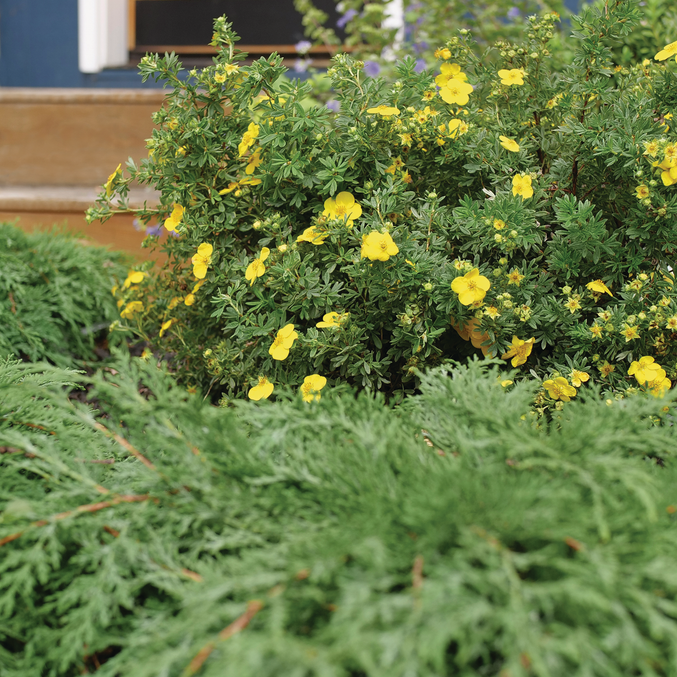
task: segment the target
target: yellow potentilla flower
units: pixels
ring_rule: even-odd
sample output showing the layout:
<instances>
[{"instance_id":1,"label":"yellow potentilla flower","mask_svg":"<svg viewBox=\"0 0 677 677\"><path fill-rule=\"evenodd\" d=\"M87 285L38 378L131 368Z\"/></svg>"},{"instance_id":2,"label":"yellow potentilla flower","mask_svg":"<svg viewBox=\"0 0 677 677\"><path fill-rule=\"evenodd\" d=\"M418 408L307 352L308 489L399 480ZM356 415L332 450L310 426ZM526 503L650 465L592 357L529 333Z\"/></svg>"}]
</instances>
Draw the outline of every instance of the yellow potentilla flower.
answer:
<instances>
[{"instance_id":1,"label":"yellow potentilla flower","mask_svg":"<svg viewBox=\"0 0 677 677\"><path fill-rule=\"evenodd\" d=\"M191 259L193 266L193 273L197 279L204 279L209 265L211 264L213 249L213 245L206 243L199 244L199 246L196 254Z\"/></svg>"},{"instance_id":2,"label":"yellow potentilla flower","mask_svg":"<svg viewBox=\"0 0 677 677\"><path fill-rule=\"evenodd\" d=\"M516 85L520 86L524 84L524 72L520 69L502 69L498 71L498 75L501 80L501 84L508 86Z\"/></svg>"},{"instance_id":3,"label":"yellow potentilla flower","mask_svg":"<svg viewBox=\"0 0 677 677\"><path fill-rule=\"evenodd\" d=\"M648 390L656 397L662 397L671 386L671 382L668 378L667 380L665 371L661 368L659 375L652 381L647 383Z\"/></svg>"},{"instance_id":4,"label":"yellow potentilla flower","mask_svg":"<svg viewBox=\"0 0 677 677\"><path fill-rule=\"evenodd\" d=\"M168 310L172 310L182 301L181 297L173 297L170 301L168 305Z\"/></svg>"},{"instance_id":5,"label":"yellow potentilla flower","mask_svg":"<svg viewBox=\"0 0 677 677\"><path fill-rule=\"evenodd\" d=\"M434 54L435 58L440 59L447 60L451 58L451 53L449 49L447 48L440 48L436 50L435 50Z\"/></svg>"},{"instance_id":6,"label":"yellow potentilla flower","mask_svg":"<svg viewBox=\"0 0 677 677\"><path fill-rule=\"evenodd\" d=\"M499 136L500 144L502 147L511 152L519 152L520 148L519 144L514 140L508 137L502 135Z\"/></svg>"},{"instance_id":7,"label":"yellow potentilla flower","mask_svg":"<svg viewBox=\"0 0 677 677\"><path fill-rule=\"evenodd\" d=\"M145 273L139 271L129 270L128 275L123 284L123 288L125 289L129 288L131 284L137 284L141 282L145 278Z\"/></svg>"},{"instance_id":8,"label":"yellow potentilla flower","mask_svg":"<svg viewBox=\"0 0 677 677\"><path fill-rule=\"evenodd\" d=\"M674 331L677 330L677 316L673 316L673 317L668 318L666 322L666 328L670 329Z\"/></svg>"},{"instance_id":9,"label":"yellow potentilla flower","mask_svg":"<svg viewBox=\"0 0 677 677\"><path fill-rule=\"evenodd\" d=\"M276 337L269 349L269 353L273 358L273 359L281 361L287 358L294 341L298 338L298 334L294 330L294 324L287 324L277 332Z\"/></svg>"},{"instance_id":10,"label":"yellow potentilla flower","mask_svg":"<svg viewBox=\"0 0 677 677\"><path fill-rule=\"evenodd\" d=\"M393 163L385 170L386 172L394 175L397 170L401 170L404 166L404 162L399 156L393 159Z\"/></svg>"},{"instance_id":11,"label":"yellow potentilla flower","mask_svg":"<svg viewBox=\"0 0 677 677\"><path fill-rule=\"evenodd\" d=\"M508 284L514 284L519 286L522 280L524 279L525 275L521 274L517 268L513 268L513 270L508 273Z\"/></svg>"},{"instance_id":12,"label":"yellow potentilla flower","mask_svg":"<svg viewBox=\"0 0 677 677\"><path fill-rule=\"evenodd\" d=\"M400 140L402 145L405 146L411 146L413 142L413 140L411 134L406 133L404 134L400 134Z\"/></svg>"},{"instance_id":13,"label":"yellow potentilla flower","mask_svg":"<svg viewBox=\"0 0 677 677\"><path fill-rule=\"evenodd\" d=\"M590 378L589 374L586 372L574 369L571 375L571 381L572 385L576 387L581 387L582 383L587 382Z\"/></svg>"},{"instance_id":14,"label":"yellow potentilla flower","mask_svg":"<svg viewBox=\"0 0 677 677\"><path fill-rule=\"evenodd\" d=\"M321 397L320 390L325 387L327 380L326 378L317 374L314 374L309 376L305 377L304 382L300 387L300 391L305 402L319 401Z\"/></svg>"},{"instance_id":15,"label":"yellow potentilla flower","mask_svg":"<svg viewBox=\"0 0 677 677\"><path fill-rule=\"evenodd\" d=\"M636 197L641 200L648 198L650 194L650 189L645 185L643 184L636 187L635 190Z\"/></svg>"},{"instance_id":16,"label":"yellow potentilla flower","mask_svg":"<svg viewBox=\"0 0 677 677\"><path fill-rule=\"evenodd\" d=\"M339 193L335 198L328 198L324 203L324 208L323 215L333 219L337 219L341 220L346 219L346 225L352 226L355 219L359 218L362 214L362 207L356 202L354 197L351 193L343 191Z\"/></svg>"},{"instance_id":17,"label":"yellow potentilla flower","mask_svg":"<svg viewBox=\"0 0 677 677\"><path fill-rule=\"evenodd\" d=\"M524 200L533 196L533 192L531 176L528 174L518 174L512 177L512 192L514 196L520 195Z\"/></svg>"},{"instance_id":18,"label":"yellow potentilla flower","mask_svg":"<svg viewBox=\"0 0 677 677\"><path fill-rule=\"evenodd\" d=\"M521 340L515 335L513 335L511 346L507 352L501 355L501 359L507 359L512 358L511 363L514 368L525 363L528 357L531 353L536 339L533 337L527 340Z\"/></svg>"},{"instance_id":19,"label":"yellow potentilla flower","mask_svg":"<svg viewBox=\"0 0 677 677\"><path fill-rule=\"evenodd\" d=\"M144 309L143 303L140 301L130 301L125 307L120 314L122 318L127 319L131 319L134 314L138 312L142 312Z\"/></svg>"},{"instance_id":20,"label":"yellow potentilla flower","mask_svg":"<svg viewBox=\"0 0 677 677\"><path fill-rule=\"evenodd\" d=\"M658 141L654 140L650 141L644 142L645 150L644 154L654 157L657 154L659 147Z\"/></svg>"},{"instance_id":21,"label":"yellow potentilla flower","mask_svg":"<svg viewBox=\"0 0 677 677\"><path fill-rule=\"evenodd\" d=\"M182 222L182 218L184 213L184 207L179 204L174 204L172 212L170 216L164 221L164 226L168 231L173 232L175 231L178 225Z\"/></svg>"},{"instance_id":22,"label":"yellow potentilla flower","mask_svg":"<svg viewBox=\"0 0 677 677\"><path fill-rule=\"evenodd\" d=\"M467 306L482 301L491 285L489 279L479 274L479 268L474 268L463 276L456 277L451 284L451 290L458 294L460 303Z\"/></svg>"},{"instance_id":23,"label":"yellow potentilla flower","mask_svg":"<svg viewBox=\"0 0 677 677\"><path fill-rule=\"evenodd\" d=\"M571 314L573 314L582 307L580 303L578 298L574 297L570 297L564 304L567 309L569 309Z\"/></svg>"},{"instance_id":24,"label":"yellow potentilla flower","mask_svg":"<svg viewBox=\"0 0 677 677\"><path fill-rule=\"evenodd\" d=\"M252 261L248 266L245 273L245 279L250 281L250 286L252 286L258 277L262 277L266 270L264 262L268 257L270 253L269 248L263 247L259 256Z\"/></svg>"},{"instance_id":25,"label":"yellow potentilla flower","mask_svg":"<svg viewBox=\"0 0 677 677\"><path fill-rule=\"evenodd\" d=\"M502 229L506 228L506 226L505 222L501 219L497 219L495 218L493 222L493 227L498 230L502 230Z\"/></svg>"},{"instance_id":26,"label":"yellow potentilla flower","mask_svg":"<svg viewBox=\"0 0 677 677\"><path fill-rule=\"evenodd\" d=\"M639 338L639 333L636 326L626 326L625 329L620 332L626 338L626 343L632 340Z\"/></svg>"},{"instance_id":27,"label":"yellow potentilla flower","mask_svg":"<svg viewBox=\"0 0 677 677\"><path fill-rule=\"evenodd\" d=\"M269 381L266 377L259 377L258 383L248 391L248 395L249 399L256 401L263 399L267 399L272 393L274 389L274 384Z\"/></svg>"},{"instance_id":28,"label":"yellow potentilla flower","mask_svg":"<svg viewBox=\"0 0 677 677\"><path fill-rule=\"evenodd\" d=\"M453 78L448 80L444 86L439 91L439 95L446 103L456 105L462 106L468 103L469 99L469 94L473 92L473 87L468 83L456 78Z\"/></svg>"},{"instance_id":29,"label":"yellow potentilla flower","mask_svg":"<svg viewBox=\"0 0 677 677\"><path fill-rule=\"evenodd\" d=\"M450 64L442 64L440 68L440 74L435 79L436 84L440 87L445 86L452 78L466 83L467 79L466 74L462 72L460 64L455 63Z\"/></svg>"},{"instance_id":30,"label":"yellow potentilla flower","mask_svg":"<svg viewBox=\"0 0 677 677\"><path fill-rule=\"evenodd\" d=\"M466 134L469 128L467 123L457 118L453 118L448 122L449 135L453 138Z\"/></svg>"},{"instance_id":31,"label":"yellow potentilla flower","mask_svg":"<svg viewBox=\"0 0 677 677\"><path fill-rule=\"evenodd\" d=\"M184 304L187 306L191 306L195 303L196 299L195 295L194 293L191 293L187 294L184 300Z\"/></svg>"},{"instance_id":32,"label":"yellow potentilla flower","mask_svg":"<svg viewBox=\"0 0 677 677\"><path fill-rule=\"evenodd\" d=\"M558 378L546 380L543 385L548 394L552 399L566 402L570 401L570 398L575 396L577 392L575 388L569 384L567 380L563 377L556 377Z\"/></svg>"},{"instance_id":33,"label":"yellow potentilla flower","mask_svg":"<svg viewBox=\"0 0 677 677\"><path fill-rule=\"evenodd\" d=\"M372 231L368 234L362 235L361 258L367 258L372 261L386 261L392 256L396 255L399 251L399 249L393 240L389 233L384 233L377 231Z\"/></svg>"},{"instance_id":34,"label":"yellow potentilla flower","mask_svg":"<svg viewBox=\"0 0 677 677\"><path fill-rule=\"evenodd\" d=\"M106 194L107 198L110 198L111 194L112 194L113 186L118 176L121 175L121 164L119 164L116 169L108 178L105 184Z\"/></svg>"},{"instance_id":35,"label":"yellow potentilla flower","mask_svg":"<svg viewBox=\"0 0 677 677\"><path fill-rule=\"evenodd\" d=\"M674 166L664 170L661 173L661 177L662 181L665 186L670 186L677 183L677 166Z\"/></svg>"},{"instance_id":36,"label":"yellow potentilla flower","mask_svg":"<svg viewBox=\"0 0 677 677\"><path fill-rule=\"evenodd\" d=\"M484 314L493 319L499 318L501 314L498 309L494 306L489 306L484 310Z\"/></svg>"},{"instance_id":37,"label":"yellow potentilla flower","mask_svg":"<svg viewBox=\"0 0 677 677\"><path fill-rule=\"evenodd\" d=\"M319 328L331 328L338 327L349 317L349 313L341 314L337 312L332 311L323 315L323 319L315 325Z\"/></svg>"},{"instance_id":38,"label":"yellow potentilla flower","mask_svg":"<svg viewBox=\"0 0 677 677\"><path fill-rule=\"evenodd\" d=\"M601 326L597 325L593 325L589 327L589 328L594 338L601 338L601 337L603 333L603 329Z\"/></svg>"},{"instance_id":39,"label":"yellow potentilla flower","mask_svg":"<svg viewBox=\"0 0 677 677\"><path fill-rule=\"evenodd\" d=\"M640 360L632 362L628 370L628 375L635 376L635 378L640 385L658 379L662 371L662 378L665 378L665 373L661 366L655 362L654 356L645 356L640 358Z\"/></svg>"},{"instance_id":40,"label":"yellow potentilla flower","mask_svg":"<svg viewBox=\"0 0 677 677\"><path fill-rule=\"evenodd\" d=\"M329 235L329 233L325 231L318 231L314 225L305 229L303 233L297 237L297 242L307 242L317 246L322 245Z\"/></svg>"},{"instance_id":41,"label":"yellow potentilla flower","mask_svg":"<svg viewBox=\"0 0 677 677\"><path fill-rule=\"evenodd\" d=\"M161 326L159 333L159 337L162 337L166 331L173 324L174 320L173 318L164 322Z\"/></svg>"},{"instance_id":42,"label":"yellow potentilla flower","mask_svg":"<svg viewBox=\"0 0 677 677\"><path fill-rule=\"evenodd\" d=\"M654 56L654 60L661 61L668 59L673 56L675 56L677 62L677 40L667 45Z\"/></svg>"},{"instance_id":43,"label":"yellow potentilla flower","mask_svg":"<svg viewBox=\"0 0 677 677\"><path fill-rule=\"evenodd\" d=\"M259 134L259 126L254 123L250 123L247 131L243 135L242 139L239 145L238 144L239 157L242 157L246 152L254 143Z\"/></svg>"},{"instance_id":44,"label":"yellow potentilla flower","mask_svg":"<svg viewBox=\"0 0 677 677\"><path fill-rule=\"evenodd\" d=\"M260 155L262 149L258 148L254 152L249 158L249 160L245 170L245 174L249 175L253 174L258 167L262 162Z\"/></svg>"},{"instance_id":45,"label":"yellow potentilla flower","mask_svg":"<svg viewBox=\"0 0 677 677\"><path fill-rule=\"evenodd\" d=\"M613 297L613 294L601 279L597 279L586 284L586 287L590 290L597 293L605 293Z\"/></svg>"},{"instance_id":46,"label":"yellow potentilla flower","mask_svg":"<svg viewBox=\"0 0 677 677\"><path fill-rule=\"evenodd\" d=\"M370 108L365 111L369 114L376 114L381 116L385 118L388 118L394 115L397 116L400 114L400 110L396 107L383 105L378 105L380 106Z\"/></svg>"},{"instance_id":47,"label":"yellow potentilla flower","mask_svg":"<svg viewBox=\"0 0 677 677\"><path fill-rule=\"evenodd\" d=\"M599 370L603 378L607 377L615 370L615 366L607 362L609 361L605 361L598 366Z\"/></svg>"}]
</instances>

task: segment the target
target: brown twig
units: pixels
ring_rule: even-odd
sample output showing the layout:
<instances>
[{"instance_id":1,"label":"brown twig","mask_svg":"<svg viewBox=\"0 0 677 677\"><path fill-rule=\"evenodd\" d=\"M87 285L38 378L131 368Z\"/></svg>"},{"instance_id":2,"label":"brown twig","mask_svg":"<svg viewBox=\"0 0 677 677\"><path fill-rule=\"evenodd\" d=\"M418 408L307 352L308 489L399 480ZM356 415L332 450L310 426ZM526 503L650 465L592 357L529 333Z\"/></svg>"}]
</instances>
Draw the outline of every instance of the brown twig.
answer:
<instances>
[{"instance_id":1,"label":"brown twig","mask_svg":"<svg viewBox=\"0 0 677 677\"><path fill-rule=\"evenodd\" d=\"M246 628L253 618L263 607L263 603L259 600L253 600L248 603L246 611L233 622L221 631L218 636L218 641L224 641ZM197 673L216 647L216 641L211 641L201 648L182 673L182 677L189 677Z\"/></svg>"},{"instance_id":2,"label":"brown twig","mask_svg":"<svg viewBox=\"0 0 677 677\"><path fill-rule=\"evenodd\" d=\"M40 527L83 513L91 513L123 503L143 502L149 499L149 495L119 495L109 500L91 504L82 505L72 510L56 514L48 518L32 522L28 528L0 539L0 547L22 536L28 529Z\"/></svg>"},{"instance_id":3,"label":"brown twig","mask_svg":"<svg viewBox=\"0 0 677 677\"><path fill-rule=\"evenodd\" d=\"M103 433L108 437L114 439L132 455L140 461L147 467L152 470L156 470L155 465L151 462L125 439L116 433L109 430L100 423L97 422L93 424L95 428Z\"/></svg>"},{"instance_id":4,"label":"brown twig","mask_svg":"<svg viewBox=\"0 0 677 677\"><path fill-rule=\"evenodd\" d=\"M412 569L412 588L415 590L421 590L423 583L423 571L424 559L422 555L417 555L414 561Z\"/></svg>"}]
</instances>

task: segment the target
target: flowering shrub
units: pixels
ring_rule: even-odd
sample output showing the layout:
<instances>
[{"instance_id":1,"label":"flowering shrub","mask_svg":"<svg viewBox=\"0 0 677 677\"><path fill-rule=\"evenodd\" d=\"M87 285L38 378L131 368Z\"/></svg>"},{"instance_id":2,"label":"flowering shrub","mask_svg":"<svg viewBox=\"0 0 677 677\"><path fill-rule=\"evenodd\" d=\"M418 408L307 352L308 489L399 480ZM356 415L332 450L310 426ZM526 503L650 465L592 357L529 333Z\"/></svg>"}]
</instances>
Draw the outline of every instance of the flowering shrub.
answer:
<instances>
[{"instance_id":1,"label":"flowering shrub","mask_svg":"<svg viewBox=\"0 0 677 677\"><path fill-rule=\"evenodd\" d=\"M115 175L109 187L118 200L115 207L104 192L89 218L104 218L124 206L131 180L157 186L163 199L159 209L141 211L141 220L160 217L175 235L162 245L169 259L161 271L119 291L124 317L117 326L138 332L168 356L182 383L228 397L267 397L279 383L298 388L312 375L396 394L416 389L421 369L446 361L484 353L547 382L536 403L543 407L575 397L576 389L596 382L613 394L637 388L661 392L677 370L677 291L671 269L677 240L677 137L670 124L677 98L675 58L642 63L616 73L606 41L623 39L639 18L637 2L609 1L608 14L586 11L576 21L577 51L573 65L560 74L549 70L548 46L557 15L530 19L522 46L499 53L498 64L476 56L470 36L452 36L442 49L440 69L416 74L412 58L400 63L395 83L364 76L362 63L338 54L329 72L342 107L336 116L320 106L306 111L300 105L310 86L279 78L283 71L277 55L245 67L234 49L236 37L223 17L216 21L213 43L221 48L215 64L180 82L176 57L147 56L140 65L143 76L164 79L172 86L149 145L149 157ZM665 372L660 382L635 380L630 365L649 357Z\"/></svg>"}]
</instances>

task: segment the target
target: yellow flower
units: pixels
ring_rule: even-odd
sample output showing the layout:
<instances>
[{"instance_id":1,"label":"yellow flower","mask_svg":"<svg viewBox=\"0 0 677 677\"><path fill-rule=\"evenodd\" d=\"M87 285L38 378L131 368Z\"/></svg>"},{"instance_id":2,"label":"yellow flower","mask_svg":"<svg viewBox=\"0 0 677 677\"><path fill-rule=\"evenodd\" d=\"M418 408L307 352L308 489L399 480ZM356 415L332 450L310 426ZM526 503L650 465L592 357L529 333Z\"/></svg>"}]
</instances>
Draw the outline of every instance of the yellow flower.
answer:
<instances>
[{"instance_id":1,"label":"yellow flower","mask_svg":"<svg viewBox=\"0 0 677 677\"><path fill-rule=\"evenodd\" d=\"M321 397L320 390L326 385L327 379L324 377L317 374L315 374L305 377L304 382L299 389L305 402L311 402L315 400L318 401Z\"/></svg>"},{"instance_id":2,"label":"yellow flower","mask_svg":"<svg viewBox=\"0 0 677 677\"><path fill-rule=\"evenodd\" d=\"M606 293L613 297L613 295L607 286L603 282L601 279L597 279L586 284L586 287L590 290L597 293Z\"/></svg>"},{"instance_id":3,"label":"yellow flower","mask_svg":"<svg viewBox=\"0 0 677 677\"><path fill-rule=\"evenodd\" d=\"M484 314L491 318L491 319L495 319L499 317L501 315L498 309L494 306L489 306L484 310Z\"/></svg>"},{"instance_id":4,"label":"yellow flower","mask_svg":"<svg viewBox=\"0 0 677 677\"><path fill-rule=\"evenodd\" d=\"M535 340L534 336L527 340L522 340L513 334L512 343L508 351L501 356L501 359L507 359L512 358L511 363L514 368L525 363L532 350Z\"/></svg>"},{"instance_id":5,"label":"yellow flower","mask_svg":"<svg viewBox=\"0 0 677 677\"><path fill-rule=\"evenodd\" d=\"M473 87L468 83L456 78L451 78L439 91L439 96L447 103L462 106L468 103L469 99L469 94L473 91Z\"/></svg>"},{"instance_id":6,"label":"yellow flower","mask_svg":"<svg viewBox=\"0 0 677 677\"><path fill-rule=\"evenodd\" d=\"M504 388L508 387L508 386L513 384L513 381L511 380L505 379L507 380L502 380L500 381L500 385Z\"/></svg>"},{"instance_id":7,"label":"yellow flower","mask_svg":"<svg viewBox=\"0 0 677 677\"><path fill-rule=\"evenodd\" d=\"M609 364L607 360L598 367L603 378L605 378L611 374L615 369L615 365Z\"/></svg>"},{"instance_id":8,"label":"yellow flower","mask_svg":"<svg viewBox=\"0 0 677 677\"><path fill-rule=\"evenodd\" d=\"M413 142L413 140L411 134L406 133L404 134L399 134L402 146L411 146Z\"/></svg>"},{"instance_id":9,"label":"yellow flower","mask_svg":"<svg viewBox=\"0 0 677 677\"><path fill-rule=\"evenodd\" d=\"M144 309L143 303L140 301L130 301L125 307L120 314L122 318L126 319L130 319L134 314L138 312L142 312Z\"/></svg>"},{"instance_id":10,"label":"yellow flower","mask_svg":"<svg viewBox=\"0 0 677 677\"><path fill-rule=\"evenodd\" d=\"M399 156L393 159L393 163L385 170L386 172L394 175L397 170L401 170L404 166L404 162Z\"/></svg>"},{"instance_id":11,"label":"yellow flower","mask_svg":"<svg viewBox=\"0 0 677 677\"><path fill-rule=\"evenodd\" d=\"M635 188L636 197L641 200L649 197L650 193L649 189L646 185L642 184Z\"/></svg>"},{"instance_id":12,"label":"yellow flower","mask_svg":"<svg viewBox=\"0 0 677 677\"><path fill-rule=\"evenodd\" d=\"M259 377L258 384L250 389L248 392L249 399L256 401L263 399L267 399L272 393L274 389L274 385L265 377Z\"/></svg>"},{"instance_id":13,"label":"yellow flower","mask_svg":"<svg viewBox=\"0 0 677 677\"><path fill-rule=\"evenodd\" d=\"M590 377L587 372L581 371L574 369L571 375L571 382L573 386L580 387L583 383L588 381Z\"/></svg>"},{"instance_id":14,"label":"yellow flower","mask_svg":"<svg viewBox=\"0 0 677 677\"><path fill-rule=\"evenodd\" d=\"M603 328L601 326L597 325L593 325L589 327L589 328L594 338L601 338L603 332Z\"/></svg>"},{"instance_id":15,"label":"yellow flower","mask_svg":"<svg viewBox=\"0 0 677 677\"><path fill-rule=\"evenodd\" d=\"M173 297L170 301L168 305L168 310L172 310L181 302L181 298L179 297Z\"/></svg>"},{"instance_id":16,"label":"yellow flower","mask_svg":"<svg viewBox=\"0 0 677 677\"><path fill-rule=\"evenodd\" d=\"M355 201L354 197L350 192L339 192L336 198L328 198L324 203L324 208L323 215L333 219L337 219L341 220L346 219L346 225L352 226L355 219L359 218L362 214L362 207Z\"/></svg>"},{"instance_id":17,"label":"yellow flower","mask_svg":"<svg viewBox=\"0 0 677 677\"><path fill-rule=\"evenodd\" d=\"M668 318L666 322L666 328L673 330L677 330L677 316L673 316L673 317Z\"/></svg>"},{"instance_id":18,"label":"yellow flower","mask_svg":"<svg viewBox=\"0 0 677 677\"><path fill-rule=\"evenodd\" d=\"M298 338L298 334L294 330L294 324L287 324L277 332L276 337L269 349L269 353L273 358L273 359L281 361L287 358L294 341Z\"/></svg>"},{"instance_id":19,"label":"yellow flower","mask_svg":"<svg viewBox=\"0 0 677 677\"><path fill-rule=\"evenodd\" d=\"M661 177L662 181L665 186L669 186L677 183L677 166L673 166L668 169L664 169L661 173Z\"/></svg>"},{"instance_id":20,"label":"yellow flower","mask_svg":"<svg viewBox=\"0 0 677 677\"><path fill-rule=\"evenodd\" d=\"M250 123L246 132L245 132L239 145L238 144L239 157L242 157L246 152L254 143L259 134L259 126L254 123Z\"/></svg>"},{"instance_id":21,"label":"yellow flower","mask_svg":"<svg viewBox=\"0 0 677 677\"><path fill-rule=\"evenodd\" d=\"M571 314L574 314L576 311L581 309L581 305L577 297L569 297L567 301L564 305L569 310Z\"/></svg>"},{"instance_id":22,"label":"yellow flower","mask_svg":"<svg viewBox=\"0 0 677 677\"><path fill-rule=\"evenodd\" d=\"M521 69L512 69L508 70L502 69L498 71L498 75L501 80L501 84L507 86L516 85L520 86L524 84L523 78L524 74Z\"/></svg>"},{"instance_id":23,"label":"yellow flower","mask_svg":"<svg viewBox=\"0 0 677 677\"><path fill-rule=\"evenodd\" d=\"M634 375L638 383L641 385L647 382L651 382L660 377L662 371L662 378L666 377L663 369L657 364L652 356L644 356L638 361L633 361L628 370L628 375L632 376Z\"/></svg>"},{"instance_id":24,"label":"yellow flower","mask_svg":"<svg viewBox=\"0 0 677 677\"><path fill-rule=\"evenodd\" d=\"M369 114L377 114L385 118L388 118L394 115L396 116L400 114L400 110L395 107L383 105L378 105L380 106L370 108L365 111Z\"/></svg>"},{"instance_id":25,"label":"yellow flower","mask_svg":"<svg viewBox=\"0 0 677 677\"><path fill-rule=\"evenodd\" d=\"M184 300L184 304L187 306L192 306L195 302L196 298L194 294L192 293L188 293L190 294L187 294Z\"/></svg>"},{"instance_id":26,"label":"yellow flower","mask_svg":"<svg viewBox=\"0 0 677 677\"><path fill-rule=\"evenodd\" d=\"M108 178L105 184L106 194L107 198L110 198L114 184L118 175L121 174L121 164L119 164L116 169Z\"/></svg>"},{"instance_id":27,"label":"yellow flower","mask_svg":"<svg viewBox=\"0 0 677 677\"><path fill-rule=\"evenodd\" d=\"M196 254L192 257L193 273L197 279L201 279L205 278L208 267L211 263L211 256L213 252L213 248L211 244L205 243L199 244L199 246Z\"/></svg>"},{"instance_id":28,"label":"yellow flower","mask_svg":"<svg viewBox=\"0 0 677 677\"><path fill-rule=\"evenodd\" d=\"M512 180L512 192L514 196L520 195L524 200L533 196L533 192L531 176L528 174L516 174Z\"/></svg>"},{"instance_id":29,"label":"yellow flower","mask_svg":"<svg viewBox=\"0 0 677 677\"><path fill-rule=\"evenodd\" d=\"M329 233L325 231L318 231L314 225L305 229L303 233L297 237L297 242L307 242L317 246L322 245L329 235Z\"/></svg>"},{"instance_id":30,"label":"yellow flower","mask_svg":"<svg viewBox=\"0 0 677 677\"><path fill-rule=\"evenodd\" d=\"M450 64L442 64L440 68L440 74L435 79L436 84L441 87L445 86L449 80L454 79L466 82L467 78L466 74L462 72L460 64L455 63Z\"/></svg>"},{"instance_id":31,"label":"yellow flower","mask_svg":"<svg viewBox=\"0 0 677 677\"><path fill-rule=\"evenodd\" d=\"M577 392L575 388L569 384L565 378L560 376L554 379L546 380L543 384L543 386L547 391L550 397L555 400L561 400L565 402L570 401L570 398L575 396Z\"/></svg>"},{"instance_id":32,"label":"yellow flower","mask_svg":"<svg viewBox=\"0 0 677 677\"><path fill-rule=\"evenodd\" d=\"M625 329L620 332L626 338L626 343L639 337L639 333L636 326L630 326L626 325Z\"/></svg>"},{"instance_id":33,"label":"yellow flower","mask_svg":"<svg viewBox=\"0 0 677 677\"><path fill-rule=\"evenodd\" d=\"M661 368L659 376L653 381L647 383L647 386L652 394L656 397L662 397L667 390L671 388L671 382L668 378L667 380L665 371Z\"/></svg>"},{"instance_id":34,"label":"yellow flower","mask_svg":"<svg viewBox=\"0 0 677 677\"><path fill-rule=\"evenodd\" d=\"M367 258L372 261L378 260L381 261L386 261L392 256L396 255L399 251L399 249L393 240L389 233L382 233L378 231L372 231L368 234L363 234L362 238L361 253L361 258Z\"/></svg>"},{"instance_id":35,"label":"yellow flower","mask_svg":"<svg viewBox=\"0 0 677 677\"><path fill-rule=\"evenodd\" d=\"M258 167L262 162L262 160L260 156L261 150L260 148L257 148L255 152L249 157L249 160L245 170L245 174L249 175L253 174Z\"/></svg>"},{"instance_id":36,"label":"yellow flower","mask_svg":"<svg viewBox=\"0 0 677 677\"><path fill-rule=\"evenodd\" d=\"M466 134L469 128L467 123L457 118L453 118L448 122L449 135L453 138Z\"/></svg>"},{"instance_id":37,"label":"yellow flower","mask_svg":"<svg viewBox=\"0 0 677 677\"><path fill-rule=\"evenodd\" d=\"M132 284L137 284L141 282L145 277L145 273L138 271L130 270L126 279L123 284L124 289L128 288Z\"/></svg>"},{"instance_id":38,"label":"yellow flower","mask_svg":"<svg viewBox=\"0 0 677 677\"><path fill-rule=\"evenodd\" d=\"M662 61L667 59L673 56L676 56L676 62L677 60L677 41L671 43L667 45L654 56L654 60Z\"/></svg>"},{"instance_id":39,"label":"yellow flower","mask_svg":"<svg viewBox=\"0 0 677 677\"><path fill-rule=\"evenodd\" d=\"M507 227L504 221L500 219L495 218L493 222L493 227L498 230L501 230Z\"/></svg>"},{"instance_id":40,"label":"yellow flower","mask_svg":"<svg viewBox=\"0 0 677 677\"><path fill-rule=\"evenodd\" d=\"M519 286L522 280L524 279L525 275L521 274L517 268L514 268L508 275L508 284L514 284Z\"/></svg>"},{"instance_id":41,"label":"yellow flower","mask_svg":"<svg viewBox=\"0 0 677 677\"><path fill-rule=\"evenodd\" d=\"M174 321L174 319L173 318L164 322L161 326L159 333L159 337L162 337L166 331L171 326Z\"/></svg>"},{"instance_id":42,"label":"yellow flower","mask_svg":"<svg viewBox=\"0 0 677 677\"><path fill-rule=\"evenodd\" d=\"M175 231L177 226L182 222L182 218L184 213L184 208L178 204L174 204L172 214L164 221L164 226L168 231L173 232Z\"/></svg>"},{"instance_id":43,"label":"yellow flower","mask_svg":"<svg viewBox=\"0 0 677 677\"><path fill-rule=\"evenodd\" d=\"M260 277L264 274L266 269L264 263L264 261L268 258L270 251L268 247L263 247L258 258L255 258L248 266L245 273L245 279L249 281L251 287L259 276Z\"/></svg>"},{"instance_id":44,"label":"yellow flower","mask_svg":"<svg viewBox=\"0 0 677 677\"><path fill-rule=\"evenodd\" d=\"M435 58L440 59L447 60L451 58L451 53L449 49L447 48L440 48L436 50L435 50L434 54Z\"/></svg>"},{"instance_id":45,"label":"yellow flower","mask_svg":"<svg viewBox=\"0 0 677 677\"><path fill-rule=\"evenodd\" d=\"M658 151L659 146L656 140L644 142L645 150L644 154L654 157Z\"/></svg>"},{"instance_id":46,"label":"yellow flower","mask_svg":"<svg viewBox=\"0 0 677 677\"><path fill-rule=\"evenodd\" d=\"M456 277L451 284L451 290L458 294L460 303L467 306L482 301L491 285L489 279L479 274L479 268L474 268L463 276Z\"/></svg>"},{"instance_id":47,"label":"yellow flower","mask_svg":"<svg viewBox=\"0 0 677 677\"><path fill-rule=\"evenodd\" d=\"M508 137L502 135L499 136L500 144L502 147L511 152L519 152L520 148L519 144L514 140Z\"/></svg>"},{"instance_id":48,"label":"yellow flower","mask_svg":"<svg viewBox=\"0 0 677 677\"><path fill-rule=\"evenodd\" d=\"M349 313L341 314L337 312L330 312L323 315L323 319L315 325L320 328L329 328L338 327L349 317Z\"/></svg>"}]
</instances>

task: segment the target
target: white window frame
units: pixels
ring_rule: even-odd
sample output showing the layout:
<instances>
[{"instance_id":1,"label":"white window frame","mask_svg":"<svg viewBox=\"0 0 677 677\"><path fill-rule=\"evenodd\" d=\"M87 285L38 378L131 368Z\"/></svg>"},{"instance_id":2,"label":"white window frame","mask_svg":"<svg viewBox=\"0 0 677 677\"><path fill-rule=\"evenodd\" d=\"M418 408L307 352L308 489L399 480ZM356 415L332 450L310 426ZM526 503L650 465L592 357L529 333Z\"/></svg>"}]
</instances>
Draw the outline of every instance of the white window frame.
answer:
<instances>
[{"instance_id":1,"label":"white window frame","mask_svg":"<svg viewBox=\"0 0 677 677\"><path fill-rule=\"evenodd\" d=\"M128 50L128 0L78 0L78 52L79 70L83 73L97 73L108 67L115 67L127 65L129 59Z\"/></svg>"}]
</instances>

